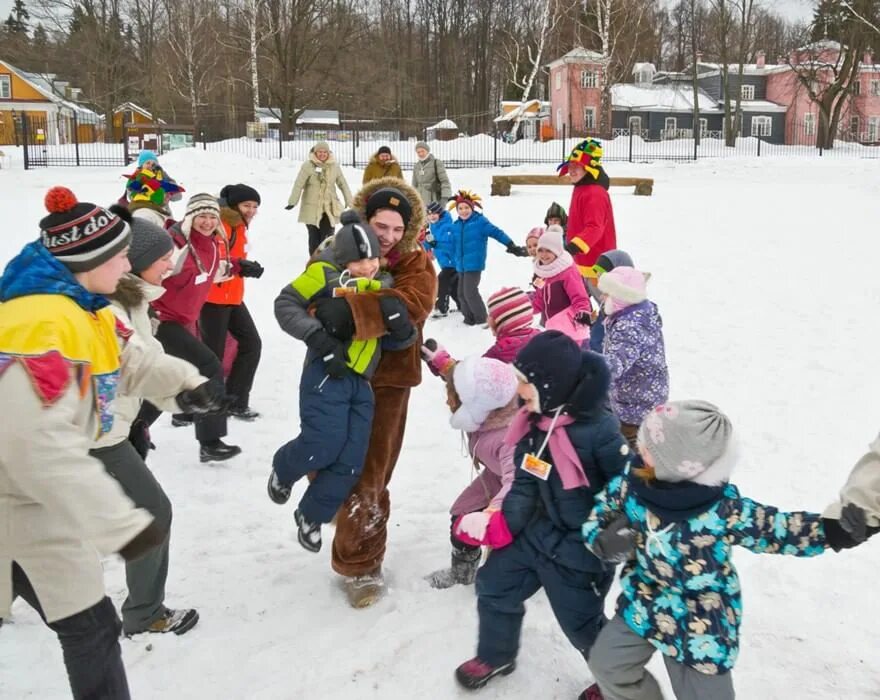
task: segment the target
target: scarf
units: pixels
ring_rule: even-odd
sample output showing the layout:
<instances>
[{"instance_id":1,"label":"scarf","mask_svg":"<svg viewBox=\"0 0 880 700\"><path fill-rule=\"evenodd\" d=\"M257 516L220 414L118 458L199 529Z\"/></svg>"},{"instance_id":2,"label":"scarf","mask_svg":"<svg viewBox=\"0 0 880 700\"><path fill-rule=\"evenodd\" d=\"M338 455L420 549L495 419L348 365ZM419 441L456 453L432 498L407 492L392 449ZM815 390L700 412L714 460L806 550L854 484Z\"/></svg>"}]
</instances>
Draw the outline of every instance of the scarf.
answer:
<instances>
[{"instance_id":1,"label":"scarf","mask_svg":"<svg viewBox=\"0 0 880 700\"><path fill-rule=\"evenodd\" d=\"M548 279L557 275L563 272L574 264L573 256L564 249L561 254L552 262L548 264L543 264L536 258L533 266L535 275L544 279Z\"/></svg>"},{"instance_id":2,"label":"scarf","mask_svg":"<svg viewBox=\"0 0 880 700\"><path fill-rule=\"evenodd\" d=\"M549 445L552 462L557 469L565 490L590 486L577 453L565 430L555 430L556 426L565 427L576 422L572 416L562 414L562 408L558 409L552 418L542 415L535 421L526 408L522 408L514 417L505 436L505 444L513 446L519 443L530 431L533 426L546 433L546 438L535 456L540 459L545 448Z\"/></svg>"}]
</instances>

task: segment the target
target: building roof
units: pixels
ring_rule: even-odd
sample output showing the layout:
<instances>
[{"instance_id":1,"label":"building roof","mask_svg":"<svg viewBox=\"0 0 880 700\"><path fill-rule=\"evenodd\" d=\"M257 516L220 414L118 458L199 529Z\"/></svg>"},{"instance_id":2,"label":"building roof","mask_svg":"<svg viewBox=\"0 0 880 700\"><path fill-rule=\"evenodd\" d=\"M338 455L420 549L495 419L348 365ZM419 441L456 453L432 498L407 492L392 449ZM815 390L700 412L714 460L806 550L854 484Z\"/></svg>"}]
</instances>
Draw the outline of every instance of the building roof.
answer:
<instances>
[{"instance_id":1,"label":"building roof","mask_svg":"<svg viewBox=\"0 0 880 700\"><path fill-rule=\"evenodd\" d=\"M534 99L526 102L512 101L501 101L502 109L509 106L511 109L495 118L493 122L498 123L509 121L514 121L515 119L536 118L549 114L550 106L549 102ZM537 110L532 112L528 111L535 108L537 105Z\"/></svg>"},{"instance_id":2,"label":"building roof","mask_svg":"<svg viewBox=\"0 0 880 700\"><path fill-rule=\"evenodd\" d=\"M453 121L447 118L448 119L444 119L437 123L426 128L429 129L442 129L440 130L448 129L452 129L456 130L460 127Z\"/></svg>"},{"instance_id":3,"label":"building roof","mask_svg":"<svg viewBox=\"0 0 880 700\"><path fill-rule=\"evenodd\" d=\"M132 111L137 112L150 120L153 120L153 115L147 110L134 103L129 101L121 104L112 111L116 114L126 111ZM156 122L160 124L165 124L166 122L160 118Z\"/></svg>"},{"instance_id":4,"label":"building roof","mask_svg":"<svg viewBox=\"0 0 880 700\"><path fill-rule=\"evenodd\" d=\"M553 68L560 65L570 63L606 63L607 61L603 54L580 47L576 47L561 57L547 64L547 68Z\"/></svg>"},{"instance_id":5,"label":"building roof","mask_svg":"<svg viewBox=\"0 0 880 700\"><path fill-rule=\"evenodd\" d=\"M334 110L317 110L305 109L296 120L296 124L300 126L316 125L320 125L324 126L329 125L339 126L339 112Z\"/></svg>"},{"instance_id":6,"label":"building roof","mask_svg":"<svg viewBox=\"0 0 880 700\"><path fill-rule=\"evenodd\" d=\"M692 112L694 108L692 87L685 88L674 85L656 85L616 84L611 87L612 95L612 108L651 111L686 112ZM710 113L716 113L720 111L717 103L701 88L698 92L699 108L701 112Z\"/></svg>"},{"instance_id":7,"label":"building roof","mask_svg":"<svg viewBox=\"0 0 880 700\"><path fill-rule=\"evenodd\" d=\"M763 100L741 100L740 107L743 112L774 112L785 113L789 109L785 106L771 101ZM734 104L733 99L730 104Z\"/></svg>"},{"instance_id":8,"label":"building roof","mask_svg":"<svg viewBox=\"0 0 880 700\"><path fill-rule=\"evenodd\" d=\"M63 109L97 121L102 119L97 113L90 109L68 99L58 93L58 89L68 86L69 82L55 80L56 75L51 73L42 74L25 71L15 67L7 61L1 61L10 71L29 84L45 97Z\"/></svg>"}]
</instances>

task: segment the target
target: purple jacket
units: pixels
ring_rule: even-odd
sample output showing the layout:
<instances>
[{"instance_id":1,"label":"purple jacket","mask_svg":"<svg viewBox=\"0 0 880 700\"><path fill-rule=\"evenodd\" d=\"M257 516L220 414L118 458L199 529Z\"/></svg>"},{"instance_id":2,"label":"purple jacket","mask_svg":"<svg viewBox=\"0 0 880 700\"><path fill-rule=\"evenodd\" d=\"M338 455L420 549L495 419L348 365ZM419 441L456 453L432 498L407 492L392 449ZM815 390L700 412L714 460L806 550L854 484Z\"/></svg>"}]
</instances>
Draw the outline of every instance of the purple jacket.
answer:
<instances>
[{"instance_id":1,"label":"purple jacket","mask_svg":"<svg viewBox=\"0 0 880 700\"><path fill-rule=\"evenodd\" d=\"M610 394L612 410L622 423L639 425L650 410L668 400L669 381L661 319L657 307L653 302L647 300L625 308L605 320L604 354L612 374L612 382Z\"/></svg>"},{"instance_id":2,"label":"purple jacket","mask_svg":"<svg viewBox=\"0 0 880 700\"><path fill-rule=\"evenodd\" d=\"M450 513L456 517L464 514L483 510L490 506L500 510L502 501L512 486L515 474L514 457L515 446L509 446L504 444L508 421L498 427L497 421L492 427L490 418L479 430L468 434L469 451L473 458L485 467L471 483L457 498L450 509Z\"/></svg>"},{"instance_id":3,"label":"purple jacket","mask_svg":"<svg viewBox=\"0 0 880 700\"><path fill-rule=\"evenodd\" d=\"M512 363L521 349L536 335L540 333L539 329L530 326L526 327L518 328L512 331L496 337L495 344L484 353L483 357L498 360L508 364Z\"/></svg>"}]
</instances>

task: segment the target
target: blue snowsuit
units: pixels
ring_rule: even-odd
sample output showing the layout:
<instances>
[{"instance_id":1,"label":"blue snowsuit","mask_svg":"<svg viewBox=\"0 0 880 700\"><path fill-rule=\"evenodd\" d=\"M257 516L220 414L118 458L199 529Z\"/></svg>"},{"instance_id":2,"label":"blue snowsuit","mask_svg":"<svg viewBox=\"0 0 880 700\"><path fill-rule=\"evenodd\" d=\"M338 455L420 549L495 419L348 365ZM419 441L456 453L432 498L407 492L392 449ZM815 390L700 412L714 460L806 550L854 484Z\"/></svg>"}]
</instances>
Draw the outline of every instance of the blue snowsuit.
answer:
<instances>
[{"instance_id":1,"label":"blue snowsuit","mask_svg":"<svg viewBox=\"0 0 880 700\"><path fill-rule=\"evenodd\" d=\"M453 258L457 272L481 272L485 269L487 256L488 240L491 237L505 246L510 246L514 242L505 232L491 222L482 213L474 211L467 220L457 219L452 223L452 242Z\"/></svg>"},{"instance_id":2,"label":"blue snowsuit","mask_svg":"<svg viewBox=\"0 0 880 700\"><path fill-rule=\"evenodd\" d=\"M452 268L456 268L455 255L455 248L453 238L453 221L449 211L444 211L440 216L437 222L429 225L430 231L435 240L432 247L435 255L436 260L441 269Z\"/></svg>"}]
</instances>

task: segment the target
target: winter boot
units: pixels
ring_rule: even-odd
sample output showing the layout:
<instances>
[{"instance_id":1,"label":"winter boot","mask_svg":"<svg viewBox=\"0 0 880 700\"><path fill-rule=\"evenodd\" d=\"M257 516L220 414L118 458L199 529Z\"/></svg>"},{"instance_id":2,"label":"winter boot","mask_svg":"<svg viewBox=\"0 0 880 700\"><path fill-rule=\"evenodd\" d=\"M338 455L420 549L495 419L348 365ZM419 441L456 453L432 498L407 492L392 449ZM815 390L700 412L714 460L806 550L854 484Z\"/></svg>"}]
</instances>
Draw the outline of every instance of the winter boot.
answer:
<instances>
[{"instance_id":1,"label":"winter boot","mask_svg":"<svg viewBox=\"0 0 880 700\"><path fill-rule=\"evenodd\" d=\"M241 453L241 448L233 445L229 445L218 439L214 441L201 443L200 450L200 459L201 463L224 461L236 456Z\"/></svg>"},{"instance_id":2,"label":"winter boot","mask_svg":"<svg viewBox=\"0 0 880 700\"><path fill-rule=\"evenodd\" d=\"M298 508L294 513L294 517L298 528L298 540L302 547L311 552L316 553L320 551L322 545L321 530L321 524L307 521Z\"/></svg>"},{"instance_id":3,"label":"winter boot","mask_svg":"<svg viewBox=\"0 0 880 700\"><path fill-rule=\"evenodd\" d=\"M514 661L494 667L484 662L477 656L457 667L455 674L457 681L464 687L471 690L476 690L482 688L493 678L499 675L508 675L514 671L516 667L516 662Z\"/></svg>"},{"instance_id":4,"label":"winter boot","mask_svg":"<svg viewBox=\"0 0 880 700\"><path fill-rule=\"evenodd\" d=\"M283 485L278 478L276 473L273 468L270 474L267 486L267 491L270 498L275 504L283 505L287 503L291 495L292 485Z\"/></svg>"},{"instance_id":5,"label":"winter boot","mask_svg":"<svg viewBox=\"0 0 880 700\"><path fill-rule=\"evenodd\" d=\"M350 605L355 608L363 608L371 606L381 598L384 593L385 587L385 582L380 568L375 573L359 576L347 577L344 582L345 591Z\"/></svg>"},{"instance_id":6,"label":"winter boot","mask_svg":"<svg viewBox=\"0 0 880 700\"><path fill-rule=\"evenodd\" d=\"M238 406L233 406L228 409L228 415L243 421L252 422L259 418L261 414L247 406L242 407Z\"/></svg>"},{"instance_id":7,"label":"winter boot","mask_svg":"<svg viewBox=\"0 0 880 700\"><path fill-rule=\"evenodd\" d=\"M448 316L448 311L446 311L436 310L431 316L432 319L437 319L444 318Z\"/></svg>"},{"instance_id":8,"label":"winter boot","mask_svg":"<svg viewBox=\"0 0 880 700\"><path fill-rule=\"evenodd\" d=\"M445 589L457 584L469 585L474 582L482 551L478 548L467 549L455 547L451 555L451 566L434 572L426 578L432 587L438 589Z\"/></svg>"},{"instance_id":9,"label":"winter boot","mask_svg":"<svg viewBox=\"0 0 880 700\"><path fill-rule=\"evenodd\" d=\"M172 414L171 423L172 427L184 427L192 425L194 421L192 414Z\"/></svg>"},{"instance_id":10,"label":"winter boot","mask_svg":"<svg viewBox=\"0 0 880 700\"><path fill-rule=\"evenodd\" d=\"M604 700L604 697L597 683L595 683L589 687L579 696L578 695L578 700Z\"/></svg>"},{"instance_id":11,"label":"winter boot","mask_svg":"<svg viewBox=\"0 0 880 700\"><path fill-rule=\"evenodd\" d=\"M172 632L177 635L182 635L194 627L197 623L199 619L199 613L194 609L180 609L176 610L164 608L162 616L150 625L144 632L153 633L167 633Z\"/></svg>"}]
</instances>

